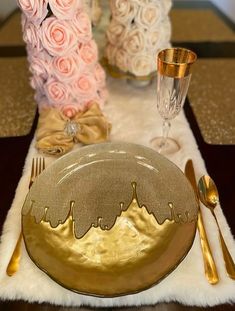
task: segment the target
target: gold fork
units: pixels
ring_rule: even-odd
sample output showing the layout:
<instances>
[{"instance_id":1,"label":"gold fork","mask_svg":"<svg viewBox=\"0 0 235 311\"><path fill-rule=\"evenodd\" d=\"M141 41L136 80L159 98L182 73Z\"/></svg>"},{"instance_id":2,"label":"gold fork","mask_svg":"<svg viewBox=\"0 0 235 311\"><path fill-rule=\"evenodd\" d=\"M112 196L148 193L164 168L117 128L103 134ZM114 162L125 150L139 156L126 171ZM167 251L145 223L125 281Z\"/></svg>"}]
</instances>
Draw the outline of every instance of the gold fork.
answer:
<instances>
[{"instance_id":1,"label":"gold fork","mask_svg":"<svg viewBox=\"0 0 235 311\"><path fill-rule=\"evenodd\" d=\"M20 260L21 256L21 249L22 235L22 231L21 229L19 237L16 244L14 251L8 264L6 271L8 276L12 276L18 271L19 267ZM45 168L45 159L43 158L33 158L32 164L31 173L29 184L29 189L30 189L36 178Z\"/></svg>"}]
</instances>

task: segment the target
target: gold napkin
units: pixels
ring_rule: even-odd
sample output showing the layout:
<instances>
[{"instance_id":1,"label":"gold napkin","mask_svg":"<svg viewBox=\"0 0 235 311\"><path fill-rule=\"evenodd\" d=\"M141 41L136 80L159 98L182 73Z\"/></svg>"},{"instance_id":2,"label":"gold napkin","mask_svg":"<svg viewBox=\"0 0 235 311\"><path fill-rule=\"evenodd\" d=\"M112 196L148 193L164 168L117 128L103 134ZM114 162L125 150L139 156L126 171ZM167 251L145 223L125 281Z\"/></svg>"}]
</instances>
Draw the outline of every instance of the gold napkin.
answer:
<instances>
[{"instance_id":1,"label":"gold napkin","mask_svg":"<svg viewBox=\"0 0 235 311\"><path fill-rule=\"evenodd\" d=\"M45 153L52 155L61 155L69 151L73 148L74 144L79 142L85 144L99 143L108 139L111 129L111 125L102 113L97 103L94 103L90 108L90 109L84 112L80 112L71 119L65 116L62 112L55 108L43 109L40 114L36 136L36 148Z\"/></svg>"}]
</instances>

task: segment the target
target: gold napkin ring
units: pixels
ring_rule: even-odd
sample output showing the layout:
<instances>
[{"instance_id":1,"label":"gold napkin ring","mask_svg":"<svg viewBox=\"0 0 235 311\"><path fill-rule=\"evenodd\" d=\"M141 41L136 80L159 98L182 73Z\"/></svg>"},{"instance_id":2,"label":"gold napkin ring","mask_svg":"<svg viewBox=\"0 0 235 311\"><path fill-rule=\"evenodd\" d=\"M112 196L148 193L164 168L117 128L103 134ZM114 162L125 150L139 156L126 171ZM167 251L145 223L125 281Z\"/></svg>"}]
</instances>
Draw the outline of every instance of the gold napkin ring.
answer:
<instances>
[{"instance_id":1,"label":"gold napkin ring","mask_svg":"<svg viewBox=\"0 0 235 311\"><path fill-rule=\"evenodd\" d=\"M65 116L62 112L55 108L50 108L42 110L40 114L36 136L36 147L38 150L51 155L61 155L71 150L75 143L92 144L106 141L110 135L111 125L102 113L97 103L94 103L89 109L84 112L79 112L71 119Z\"/></svg>"}]
</instances>

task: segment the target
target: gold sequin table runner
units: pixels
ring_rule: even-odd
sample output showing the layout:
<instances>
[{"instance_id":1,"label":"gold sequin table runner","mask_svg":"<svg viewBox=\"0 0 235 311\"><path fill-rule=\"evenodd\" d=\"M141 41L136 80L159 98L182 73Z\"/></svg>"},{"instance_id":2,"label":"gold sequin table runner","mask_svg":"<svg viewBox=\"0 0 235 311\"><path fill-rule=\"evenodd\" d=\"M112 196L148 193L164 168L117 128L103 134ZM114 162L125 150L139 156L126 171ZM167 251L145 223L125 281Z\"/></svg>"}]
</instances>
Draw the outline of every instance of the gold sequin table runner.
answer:
<instances>
[{"instance_id":1,"label":"gold sequin table runner","mask_svg":"<svg viewBox=\"0 0 235 311\"><path fill-rule=\"evenodd\" d=\"M222 19L218 16L210 9L196 9L198 8L190 9L183 8L181 9L172 9L170 16L172 24L172 41L175 42L222 42L229 41L227 42L235 41L235 34L232 29L229 28Z\"/></svg>"},{"instance_id":2,"label":"gold sequin table runner","mask_svg":"<svg viewBox=\"0 0 235 311\"><path fill-rule=\"evenodd\" d=\"M235 59L216 59L199 59L195 65L188 96L192 108L204 140L209 144L225 145L230 144L235 144L235 65Z\"/></svg>"},{"instance_id":3,"label":"gold sequin table runner","mask_svg":"<svg viewBox=\"0 0 235 311\"><path fill-rule=\"evenodd\" d=\"M20 57L18 58L0 58L0 117L0 137L7 137L27 135L30 131L35 117L36 107L33 96L33 91L29 84L29 77L27 61L25 57Z\"/></svg>"}]
</instances>

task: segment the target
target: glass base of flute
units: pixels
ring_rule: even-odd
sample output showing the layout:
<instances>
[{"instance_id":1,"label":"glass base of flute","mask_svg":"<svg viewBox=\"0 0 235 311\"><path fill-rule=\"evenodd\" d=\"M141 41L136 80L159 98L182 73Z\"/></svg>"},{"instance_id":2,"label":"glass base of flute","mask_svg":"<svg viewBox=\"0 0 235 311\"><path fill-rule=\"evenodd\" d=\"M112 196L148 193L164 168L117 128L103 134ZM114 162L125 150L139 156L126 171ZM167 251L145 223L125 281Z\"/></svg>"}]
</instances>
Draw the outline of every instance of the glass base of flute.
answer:
<instances>
[{"instance_id":1,"label":"glass base of flute","mask_svg":"<svg viewBox=\"0 0 235 311\"><path fill-rule=\"evenodd\" d=\"M162 125L163 131L162 137L158 137L154 138L150 141L151 145L154 149L160 153L162 153L162 152L167 155L173 154L180 150L180 146L177 142L177 141L172 138L171 138L168 136L171 125L170 121L166 120L164 120Z\"/></svg>"},{"instance_id":2,"label":"glass base of flute","mask_svg":"<svg viewBox=\"0 0 235 311\"><path fill-rule=\"evenodd\" d=\"M158 55L157 60L158 65L157 84L157 108L159 113L163 120L163 132L162 137L158 137L151 140L151 144L158 152L167 156L176 152L180 149L180 147L177 141L168 137L171 124L170 121L174 119L180 112L184 103L187 93L191 76L191 68L197 57L195 53L187 49L181 48L170 48L161 51Z\"/></svg>"}]
</instances>

